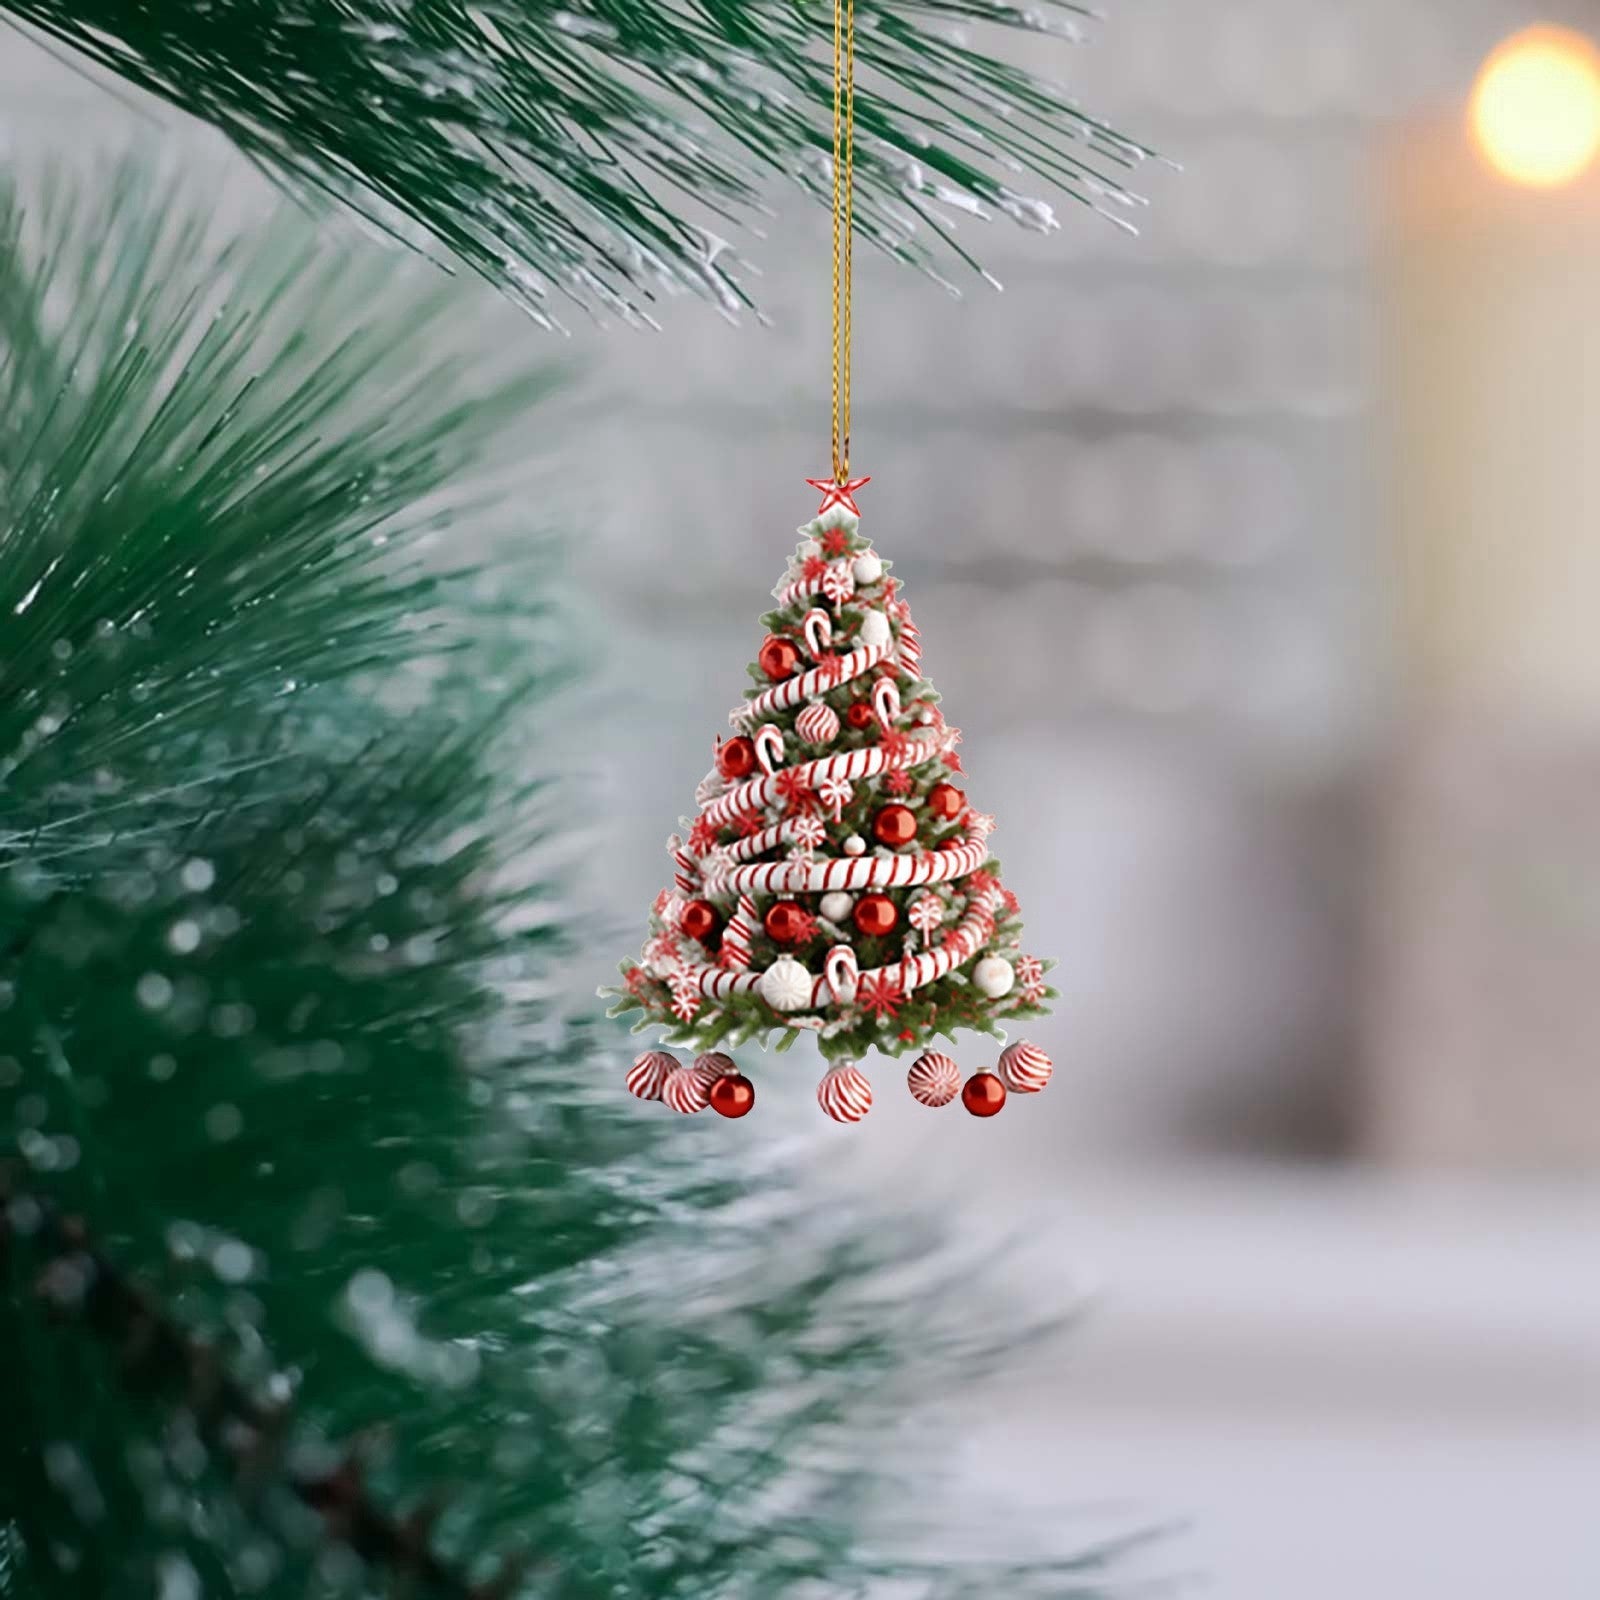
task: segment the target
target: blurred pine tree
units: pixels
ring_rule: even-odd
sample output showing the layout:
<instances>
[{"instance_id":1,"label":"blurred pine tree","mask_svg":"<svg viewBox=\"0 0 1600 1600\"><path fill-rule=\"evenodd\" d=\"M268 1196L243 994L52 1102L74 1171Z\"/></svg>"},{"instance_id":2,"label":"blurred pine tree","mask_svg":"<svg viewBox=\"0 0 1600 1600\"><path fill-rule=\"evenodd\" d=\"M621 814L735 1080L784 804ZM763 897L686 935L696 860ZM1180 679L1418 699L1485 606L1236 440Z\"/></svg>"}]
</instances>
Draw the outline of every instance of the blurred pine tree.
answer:
<instances>
[{"instance_id":1,"label":"blurred pine tree","mask_svg":"<svg viewBox=\"0 0 1600 1600\"><path fill-rule=\"evenodd\" d=\"M422 537L454 523L469 472L546 383L440 361L438 276L420 293L387 262L317 247L287 218L247 249L128 167L98 204L57 181L37 210L0 202L0 1123L8 1150L0 1249L0 1588L6 1599L483 1593L505 1553L527 1553L530 1594L757 1597L898 1578L931 1595L1091 1593L1108 1549L1028 1568L879 1550L869 1531L875 1494L918 1504L885 1442L901 1405L973 1355L940 1316L951 1298L935 1288L884 1295L880 1270L923 1249L924 1236L811 1213L771 1170L742 1181L719 1139L714 1170L694 1159L692 1133L627 1102L605 1040L537 998L555 983L563 935L540 789L520 740L556 673L535 570L519 590L520 637L474 611L471 575L423 558Z\"/></svg>"},{"instance_id":2,"label":"blurred pine tree","mask_svg":"<svg viewBox=\"0 0 1600 1600\"><path fill-rule=\"evenodd\" d=\"M824 204L831 200L831 5L811 0L717 0L686 6L636 0L222 0L171 6L142 0L0 0L0 13L222 130L245 154L304 194L331 194L481 272L541 320L555 321L570 304L648 321L650 303L683 289L711 296L732 313L748 302L735 254L717 234L760 212L763 189L775 173ZM1017 187L1034 180L1123 222L1135 202L1124 181L1149 152L1093 118L1053 83L1015 64L1007 32L1075 38L1094 8L1064 0L857 0L857 225L866 239L928 272L952 255L977 268L949 225L975 211L1044 231L1056 225L1050 203Z\"/></svg>"}]
</instances>

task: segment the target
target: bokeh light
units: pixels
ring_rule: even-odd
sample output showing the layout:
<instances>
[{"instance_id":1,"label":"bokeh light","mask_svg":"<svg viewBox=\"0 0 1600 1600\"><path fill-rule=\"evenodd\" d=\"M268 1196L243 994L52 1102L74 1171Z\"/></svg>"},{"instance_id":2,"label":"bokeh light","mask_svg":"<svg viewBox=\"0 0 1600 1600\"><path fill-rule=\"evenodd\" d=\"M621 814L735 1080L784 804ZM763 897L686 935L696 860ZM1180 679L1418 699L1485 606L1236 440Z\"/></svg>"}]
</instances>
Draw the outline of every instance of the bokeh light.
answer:
<instances>
[{"instance_id":1,"label":"bokeh light","mask_svg":"<svg viewBox=\"0 0 1600 1600\"><path fill-rule=\"evenodd\" d=\"M1512 181L1533 187L1555 187L1572 181L1588 168L1600 150L1600 51L1584 36L1556 27L1538 26L1514 34L1494 50L1481 70L1472 95L1470 117L1476 144L1491 167Z\"/></svg>"}]
</instances>

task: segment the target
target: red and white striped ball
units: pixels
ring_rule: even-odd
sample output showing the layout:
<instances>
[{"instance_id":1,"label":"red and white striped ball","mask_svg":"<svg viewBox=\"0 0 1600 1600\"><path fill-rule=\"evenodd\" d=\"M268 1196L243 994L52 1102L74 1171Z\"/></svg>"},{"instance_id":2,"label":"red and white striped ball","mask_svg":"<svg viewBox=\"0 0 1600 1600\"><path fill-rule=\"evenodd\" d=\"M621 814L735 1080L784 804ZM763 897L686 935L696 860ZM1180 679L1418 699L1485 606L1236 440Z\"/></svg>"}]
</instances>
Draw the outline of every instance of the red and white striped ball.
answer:
<instances>
[{"instance_id":1,"label":"red and white striped ball","mask_svg":"<svg viewBox=\"0 0 1600 1600\"><path fill-rule=\"evenodd\" d=\"M815 701L808 704L797 716L795 727L801 739L811 745L830 745L840 731L840 720L836 712L824 702Z\"/></svg>"},{"instance_id":2,"label":"red and white striped ball","mask_svg":"<svg viewBox=\"0 0 1600 1600\"><path fill-rule=\"evenodd\" d=\"M629 1092L642 1100L660 1100L667 1077L680 1066L677 1059L668 1052L653 1050L639 1055L628 1071L626 1081Z\"/></svg>"},{"instance_id":3,"label":"red and white striped ball","mask_svg":"<svg viewBox=\"0 0 1600 1600\"><path fill-rule=\"evenodd\" d=\"M835 1121L847 1123L859 1122L870 1110L872 1095L870 1083L854 1065L844 1064L828 1071L820 1082L817 1093L818 1103L826 1114Z\"/></svg>"},{"instance_id":4,"label":"red and white striped ball","mask_svg":"<svg viewBox=\"0 0 1600 1600\"><path fill-rule=\"evenodd\" d=\"M694 1065L678 1067L668 1075L663 1088L662 1099L673 1110L683 1114L695 1114L709 1107L711 1086L721 1074L715 1071L707 1073L700 1064L705 1058L701 1057Z\"/></svg>"},{"instance_id":5,"label":"red and white striped ball","mask_svg":"<svg viewBox=\"0 0 1600 1600\"><path fill-rule=\"evenodd\" d=\"M738 1068L733 1058L725 1053L713 1051L702 1054L695 1058L694 1067L706 1077L708 1085L719 1077L730 1074L738 1074Z\"/></svg>"},{"instance_id":6,"label":"red and white striped ball","mask_svg":"<svg viewBox=\"0 0 1600 1600\"><path fill-rule=\"evenodd\" d=\"M930 1107L942 1107L954 1100L960 1092L962 1081L960 1069L951 1058L941 1053L930 1051L919 1057L909 1070L907 1078L908 1089L919 1104Z\"/></svg>"},{"instance_id":7,"label":"red and white striped ball","mask_svg":"<svg viewBox=\"0 0 1600 1600\"><path fill-rule=\"evenodd\" d=\"M1043 1089L1049 1081L1053 1071L1052 1061L1040 1047L1028 1042L1020 1041L1006 1047L1001 1054L998 1065L998 1075L1009 1091L1020 1093L1035 1093Z\"/></svg>"}]
</instances>

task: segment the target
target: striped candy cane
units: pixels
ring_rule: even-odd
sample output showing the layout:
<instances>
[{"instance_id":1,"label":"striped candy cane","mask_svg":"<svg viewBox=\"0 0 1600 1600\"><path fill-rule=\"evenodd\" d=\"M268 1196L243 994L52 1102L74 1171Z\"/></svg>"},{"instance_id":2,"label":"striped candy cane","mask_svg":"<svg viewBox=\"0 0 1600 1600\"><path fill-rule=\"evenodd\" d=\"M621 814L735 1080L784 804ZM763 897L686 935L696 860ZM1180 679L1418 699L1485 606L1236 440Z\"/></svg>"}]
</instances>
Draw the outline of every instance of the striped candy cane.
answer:
<instances>
[{"instance_id":1,"label":"striped candy cane","mask_svg":"<svg viewBox=\"0 0 1600 1600\"><path fill-rule=\"evenodd\" d=\"M724 930L721 945L721 964L730 971L747 971L751 964L751 944L757 923L755 902L749 895L740 895L735 911Z\"/></svg>"},{"instance_id":2,"label":"striped candy cane","mask_svg":"<svg viewBox=\"0 0 1600 1600\"><path fill-rule=\"evenodd\" d=\"M887 731L895 724L901 713L901 701L898 689L891 678L880 678L874 683L871 696L873 710L881 728Z\"/></svg>"},{"instance_id":3,"label":"striped candy cane","mask_svg":"<svg viewBox=\"0 0 1600 1600\"><path fill-rule=\"evenodd\" d=\"M680 837L674 834L667 843L675 865L675 886L682 895L692 898L700 882L700 872L694 857L686 850Z\"/></svg>"},{"instance_id":4,"label":"striped candy cane","mask_svg":"<svg viewBox=\"0 0 1600 1600\"><path fill-rule=\"evenodd\" d=\"M759 728L754 738L754 746L757 759L767 777L772 777L778 768L782 766L784 757L784 740L782 732L775 724L767 723Z\"/></svg>"},{"instance_id":5,"label":"striped candy cane","mask_svg":"<svg viewBox=\"0 0 1600 1600\"><path fill-rule=\"evenodd\" d=\"M812 660L818 660L832 645L832 622L827 613L820 608L812 608L805 616L802 622L802 634Z\"/></svg>"}]
</instances>

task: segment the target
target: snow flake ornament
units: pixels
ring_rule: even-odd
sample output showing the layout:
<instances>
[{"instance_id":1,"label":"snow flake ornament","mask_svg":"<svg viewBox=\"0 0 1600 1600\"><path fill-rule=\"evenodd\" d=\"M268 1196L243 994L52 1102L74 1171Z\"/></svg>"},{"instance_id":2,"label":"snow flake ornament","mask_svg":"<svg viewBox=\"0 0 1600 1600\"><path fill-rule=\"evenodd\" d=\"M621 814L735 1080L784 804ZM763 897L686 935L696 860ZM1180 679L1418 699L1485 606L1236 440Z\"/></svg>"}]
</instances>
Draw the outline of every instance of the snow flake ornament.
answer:
<instances>
[{"instance_id":1,"label":"snow flake ornament","mask_svg":"<svg viewBox=\"0 0 1600 1600\"><path fill-rule=\"evenodd\" d=\"M624 962L611 1015L634 1014L635 1030L659 1028L663 1045L697 1053L688 1067L662 1049L640 1056L626 1078L630 1093L689 1115L710 1107L725 1119L741 1119L755 1105L756 1087L727 1052L754 1045L780 1053L810 1035L827 1065L816 1100L829 1119L851 1125L868 1115L874 1096L863 1065L869 1054L916 1056L907 1092L930 1109L960 1102L979 1120L1045 1087L1050 1058L1023 1041L968 1076L931 1042L968 1030L1006 1041L1006 1028L1043 1013L1056 992L1043 982L1049 965L1021 950L1021 912L988 848L993 821L957 786L959 730L948 723L922 666L922 639L891 567L861 533L858 494L871 479L850 474L851 205L853 138L839 134L853 119L853 9L835 35L834 260L832 474L805 481L822 496L772 594L776 605L762 618L742 704L726 716L733 735L712 741L712 768L694 794L695 814L669 842L672 886L655 900L641 960Z\"/></svg>"}]
</instances>

